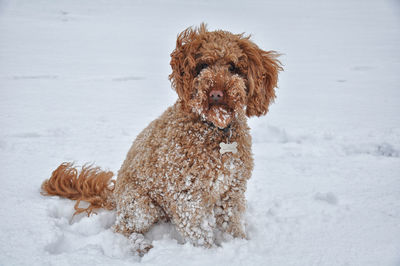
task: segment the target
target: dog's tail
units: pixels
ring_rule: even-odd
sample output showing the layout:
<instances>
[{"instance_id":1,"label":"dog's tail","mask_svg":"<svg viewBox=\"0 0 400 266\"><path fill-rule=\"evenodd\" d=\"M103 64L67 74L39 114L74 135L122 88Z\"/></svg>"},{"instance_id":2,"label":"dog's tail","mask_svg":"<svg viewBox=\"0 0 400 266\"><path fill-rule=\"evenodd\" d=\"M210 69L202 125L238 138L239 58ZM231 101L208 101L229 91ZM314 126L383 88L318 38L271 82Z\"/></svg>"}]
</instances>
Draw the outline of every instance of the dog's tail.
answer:
<instances>
[{"instance_id":1,"label":"dog's tail","mask_svg":"<svg viewBox=\"0 0 400 266\"><path fill-rule=\"evenodd\" d=\"M88 216L92 213L94 213L94 209L103 208L110 210L115 209L115 203L113 197L113 193L115 185L115 180L112 180L113 174L111 171L103 171L98 167L94 167L91 165L84 165L79 172L73 163L62 163L51 175L50 179L44 181L41 187L41 194L47 196L52 196L56 195L77 201L74 207L75 211L74 215L79 213L86 212ZM86 208L80 208L79 205L81 201L86 201L90 205Z\"/></svg>"}]
</instances>

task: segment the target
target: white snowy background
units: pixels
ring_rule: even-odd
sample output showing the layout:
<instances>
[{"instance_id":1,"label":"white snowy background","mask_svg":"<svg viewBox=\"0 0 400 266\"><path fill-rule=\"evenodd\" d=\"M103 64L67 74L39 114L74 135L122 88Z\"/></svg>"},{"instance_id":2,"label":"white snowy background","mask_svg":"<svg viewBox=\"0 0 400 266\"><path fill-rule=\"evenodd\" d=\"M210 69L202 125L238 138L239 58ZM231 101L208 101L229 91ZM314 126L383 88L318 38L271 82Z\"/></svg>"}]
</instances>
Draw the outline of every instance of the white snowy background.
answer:
<instances>
[{"instance_id":1,"label":"white snowy background","mask_svg":"<svg viewBox=\"0 0 400 266\"><path fill-rule=\"evenodd\" d=\"M363 266L400 265L400 1L348 1L291 0L279 1L223 1L55 0L0 0L0 265L180 265L358 265ZM275 103L266 117L251 119L255 168L246 193L248 204L246 218L249 240L234 240L212 249L196 248L188 244L179 244L171 225L159 225L146 236L153 240L154 248L141 259L131 254L126 239L112 231L114 212L102 211L89 218L83 215L72 218L74 202L56 197L44 197L39 194L41 184L62 161L93 162L102 167L117 172L135 136L177 99L166 76L170 73L169 56L174 47L177 34L188 26L208 23L210 30L223 29L236 33L251 33L254 41L263 49L280 51L285 70L281 75Z\"/></svg>"}]
</instances>

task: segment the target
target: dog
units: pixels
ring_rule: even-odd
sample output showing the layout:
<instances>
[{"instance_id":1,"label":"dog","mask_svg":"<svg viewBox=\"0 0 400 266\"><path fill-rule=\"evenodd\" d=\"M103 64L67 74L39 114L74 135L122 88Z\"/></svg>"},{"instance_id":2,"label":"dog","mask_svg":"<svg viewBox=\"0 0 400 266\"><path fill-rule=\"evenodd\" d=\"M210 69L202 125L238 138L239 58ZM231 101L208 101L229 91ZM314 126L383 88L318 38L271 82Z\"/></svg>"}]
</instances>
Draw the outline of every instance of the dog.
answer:
<instances>
[{"instance_id":1,"label":"dog","mask_svg":"<svg viewBox=\"0 0 400 266\"><path fill-rule=\"evenodd\" d=\"M190 27L178 35L175 49L171 55L172 72L169 77L173 88L178 95L177 101L158 118L150 123L136 138L120 169L116 180L111 179L114 174L86 164L80 172L70 163L62 163L42 185L42 194L63 196L77 201L75 207L76 213L86 212L89 216L96 208L116 209L115 231L128 237L134 251L141 255L145 254L152 246L150 242L144 238L144 234L155 224L160 221L170 221L185 240L196 246L214 247L217 232L240 238L246 238L243 220L246 205L245 194L247 180L252 176L253 160L251 149L251 138L247 121L248 117L266 115L270 104L274 101L279 72L283 70L276 51L263 51L244 34L233 34L224 30L208 31L205 23L196 28ZM81 201L89 202L89 207L85 208L78 207Z\"/></svg>"}]
</instances>

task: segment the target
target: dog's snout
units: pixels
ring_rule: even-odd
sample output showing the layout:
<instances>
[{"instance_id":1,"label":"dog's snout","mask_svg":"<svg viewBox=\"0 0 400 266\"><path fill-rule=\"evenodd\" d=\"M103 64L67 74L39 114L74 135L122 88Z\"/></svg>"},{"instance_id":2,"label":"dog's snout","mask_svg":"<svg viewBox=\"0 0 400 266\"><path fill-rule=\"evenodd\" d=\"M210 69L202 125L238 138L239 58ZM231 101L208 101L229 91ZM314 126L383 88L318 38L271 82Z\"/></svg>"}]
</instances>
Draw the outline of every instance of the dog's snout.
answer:
<instances>
[{"instance_id":1,"label":"dog's snout","mask_svg":"<svg viewBox=\"0 0 400 266\"><path fill-rule=\"evenodd\" d=\"M223 91L219 90L212 90L209 94L209 98L212 103L222 103L224 94Z\"/></svg>"}]
</instances>

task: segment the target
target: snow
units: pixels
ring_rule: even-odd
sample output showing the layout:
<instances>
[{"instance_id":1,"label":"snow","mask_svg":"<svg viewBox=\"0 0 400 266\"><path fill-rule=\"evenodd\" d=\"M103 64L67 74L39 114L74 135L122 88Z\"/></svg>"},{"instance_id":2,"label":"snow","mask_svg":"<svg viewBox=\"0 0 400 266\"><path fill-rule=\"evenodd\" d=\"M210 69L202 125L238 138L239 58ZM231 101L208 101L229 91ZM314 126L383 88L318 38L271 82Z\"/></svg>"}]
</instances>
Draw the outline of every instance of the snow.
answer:
<instances>
[{"instance_id":1,"label":"snow","mask_svg":"<svg viewBox=\"0 0 400 266\"><path fill-rule=\"evenodd\" d=\"M149 265L400 265L400 44L399 2L393 1L319 1L315 0L255 1L139 1L18 0L0 2L0 177L2 185L0 196L0 265L129 265L137 263ZM169 56L174 47L177 34L189 25L198 25L204 20L211 29L223 29L238 33L252 33L252 39L263 49L280 51L285 70L281 75L276 100L266 117L251 119L255 168L246 193L248 204L246 219L247 240L231 239L222 242L221 247L206 249L184 244L171 224L161 224L146 235L153 240L154 248L141 259L129 251L129 240L113 232L111 227L116 218L114 212L99 211L97 215L87 217L83 214L73 217L74 202L56 197L44 197L39 194L41 184L62 161L75 161L80 164L90 161L107 169L117 172L135 136L153 119L159 115L177 99L166 76L170 73Z\"/></svg>"}]
</instances>

